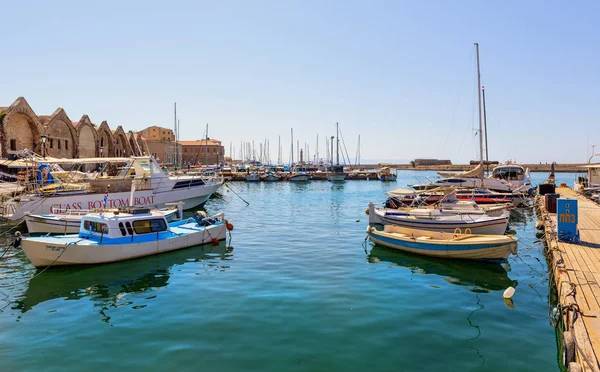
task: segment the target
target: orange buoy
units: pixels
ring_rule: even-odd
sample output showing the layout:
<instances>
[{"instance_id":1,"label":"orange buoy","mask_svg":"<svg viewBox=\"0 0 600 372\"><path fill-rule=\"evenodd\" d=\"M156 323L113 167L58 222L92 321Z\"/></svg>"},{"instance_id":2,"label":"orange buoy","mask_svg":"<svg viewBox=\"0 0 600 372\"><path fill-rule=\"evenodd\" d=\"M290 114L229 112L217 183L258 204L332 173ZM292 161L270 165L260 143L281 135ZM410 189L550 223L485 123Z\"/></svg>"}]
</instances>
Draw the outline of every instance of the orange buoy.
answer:
<instances>
[{"instance_id":1,"label":"orange buoy","mask_svg":"<svg viewBox=\"0 0 600 372\"><path fill-rule=\"evenodd\" d=\"M234 229L234 225L228 221L226 219L226 227L228 231L232 231Z\"/></svg>"}]
</instances>

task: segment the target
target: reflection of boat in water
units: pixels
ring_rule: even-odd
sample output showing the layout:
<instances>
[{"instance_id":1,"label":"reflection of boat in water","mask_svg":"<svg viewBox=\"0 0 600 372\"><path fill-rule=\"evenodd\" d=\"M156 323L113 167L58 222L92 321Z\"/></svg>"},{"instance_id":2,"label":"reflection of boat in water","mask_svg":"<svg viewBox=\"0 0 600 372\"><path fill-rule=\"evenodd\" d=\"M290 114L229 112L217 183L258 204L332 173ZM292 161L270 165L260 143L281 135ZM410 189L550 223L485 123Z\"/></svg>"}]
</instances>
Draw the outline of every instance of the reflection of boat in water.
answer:
<instances>
[{"instance_id":1,"label":"reflection of boat in water","mask_svg":"<svg viewBox=\"0 0 600 372\"><path fill-rule=\"evenodd\" d=\"M90 298L100 307L104 309L115 306L125 294L143 292L149 289L167 287L173 267L196 262L207 262L208 266L202 270L223 270L229 266L225 264L221 264L214 261L227 261L232 259L231 249L227 247L225 241L221 241L218 245L203 245L133 260L119 262L108 265L101 265L78 267L61 267L46 271L43 275L35 277L29 282L24 295L15 304L14 308L26 312L41 303L60 298L66 300L78 300L84 298Z\"/></svg>"},{"instance_id":2,"label":"reflection of boat in water","mask_svg":"<svg viewBox=\"0 0 600 372\"><path fill-rule=\"evenodd\" d=\"M424 274L431 274L443 276L447 282L456 285L470 287L470 291L479 292L497 291L504 290L510 286L515 286L516 282L510 279L504 267L498 263L475 262L456 260L448 260L437 258L415 255L389 249L379 246L374 246L367 257L367 261L374 264L382 262L386 262L410 269L415 273Z\"/></svg>"}]
</instances>

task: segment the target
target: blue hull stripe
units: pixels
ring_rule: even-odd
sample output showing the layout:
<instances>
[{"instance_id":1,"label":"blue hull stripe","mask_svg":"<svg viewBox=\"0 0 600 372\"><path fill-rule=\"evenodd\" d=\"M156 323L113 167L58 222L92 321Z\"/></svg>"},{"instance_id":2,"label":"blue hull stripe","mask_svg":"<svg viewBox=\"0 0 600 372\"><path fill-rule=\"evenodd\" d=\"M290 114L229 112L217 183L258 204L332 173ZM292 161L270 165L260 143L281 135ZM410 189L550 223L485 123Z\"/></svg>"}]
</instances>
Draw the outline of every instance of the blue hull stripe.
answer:
<instances>
[{"instance_id":1,"label":"blue hull stripe","mask_svg":"<svg viewBox=\"0 0 600 372\"><path fill-rule=\"evenodd\" d=\"M394 246L398 246L426 251L467 251L496 248L506 246L512 243L480 244L470 244L468 245L464 244L459 245L445 244L434 244L423 242L410 240L408 241L383 236L376 233L372 233L372 238L384 243Z\"/></svg>"}]
</instances>

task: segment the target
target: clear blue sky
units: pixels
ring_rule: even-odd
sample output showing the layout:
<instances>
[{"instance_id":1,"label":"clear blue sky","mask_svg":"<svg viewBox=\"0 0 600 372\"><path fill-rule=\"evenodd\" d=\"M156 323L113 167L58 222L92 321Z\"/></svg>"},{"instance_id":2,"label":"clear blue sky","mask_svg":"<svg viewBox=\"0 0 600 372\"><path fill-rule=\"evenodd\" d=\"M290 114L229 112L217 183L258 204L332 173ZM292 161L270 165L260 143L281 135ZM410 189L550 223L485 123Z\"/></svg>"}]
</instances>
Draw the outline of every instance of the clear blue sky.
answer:
<instances>
[{"instance_id":1,"label":"clear blue sky","mask_svg":"<svg viewBox=\"0 0 600 372\"><path fill-rule=\"evenodd\" d=\"M324 137L335 134L335 121L339 122L351 159L355 156L359 133L363 159L412 159L422 157L450 158L454 162L464 162L477 156L478 144L473 128L477 125L474 42L480 43L482 83L486 87L490 159L524 162L585 162L592 143L600 146L600 29L598 21L600 2L528 1L281 1L139 2L119 1L83 2L5 2L2 6L0 106L11 104L18 96L25 96L38 115L49 114L61 106L74 121L86 112L95 124L107 119L110 126L136 130L152 125L173 127L173 101L178 103L182 140L200 139L208 122L210 137L222 140L228 153L231 142L238 153L241 141L263 142L269 138L273 161L277 158L277 136L281 134L284 159L289 156L289 132L292 127L302 147L308 142L312 155L318 133L321 154L325 154Z\"/></svg>"}]
</instances>

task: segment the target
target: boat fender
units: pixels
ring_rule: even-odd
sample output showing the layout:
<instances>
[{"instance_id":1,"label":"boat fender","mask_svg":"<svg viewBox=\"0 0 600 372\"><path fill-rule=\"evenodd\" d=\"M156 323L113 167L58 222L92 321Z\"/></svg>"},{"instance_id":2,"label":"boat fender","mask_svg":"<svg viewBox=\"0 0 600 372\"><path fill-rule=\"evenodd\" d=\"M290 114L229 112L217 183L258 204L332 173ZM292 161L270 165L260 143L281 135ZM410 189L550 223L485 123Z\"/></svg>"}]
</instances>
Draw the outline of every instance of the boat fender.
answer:
<instances>
[{"instance_id":1,"label":"boat fender","mask_svg":"<svg viewBox=\"0 0 600 372\"><path fill-rule=\"evenodd\" d=\"M538 220L535 225L536 229L538 230L542 230L544 229L544 225L542 221L540 220Z\"/></svg>"},{"instance_id":2,"label":"boat fender","mask_svg":"<svg viewBox=\"0 0 600 372\"><path fill-rule=\"evenodd\" d=\"M15 234L15 238L11 244L10 246L14 248L18 248L21 244L21 232L17 231Z\"/></svg>"},{"instance_id":3,"label":"boat fender","mask_svg":"<svg viewBox=\"0 0 600 372\"><path fill-rule=\"evenodd\" d=\"M512 298L515 292L515 288L511 286L505 290L503 294L503 298L508 299Z\"/></svg>"},{"instance_id":4,"label":"boat fender","mask_svg":"<svg viewBox=\"0 0 600 372\"><path fill-rule=\"evenodd\" d=\"M234 225L230 222L227 220L225 220L226 228L228 231L232 231L234 229Z\"/></svg>"},{"instance_id":5,"label":"boat fender","mask_svg":"<svg viewBox=\"0 0 600 372\"><path fill-rule=\"evenodd\" d=\"M366 231L367 234L370 234L373 228L372 226L367 226Z\"/></svg>"},{"instance_id":6,"label":"boat fender","mask_svg":"<svg viewBox=\"0 0 600 372\"><path fill-rule=\"evenodd\" d=\"M368 207L365 211L365 214L368 215L369 215L369 211Z\"/></svg>"},{"instance_id":7,"label":"boat fender","mask_svg":"<svg viewBox=\"0 0 600 372\"><path fill-rule=\"evenodd\" d=\"M517 255L518 251L518 244L515 240L515 242L513 242L510 248L510 250L513 255Z\"/></svg>"}]
</instances>

